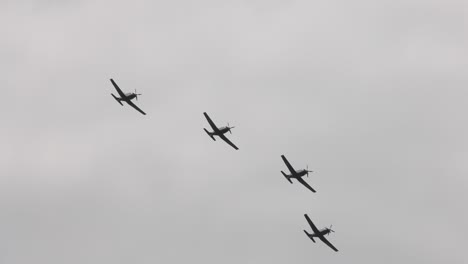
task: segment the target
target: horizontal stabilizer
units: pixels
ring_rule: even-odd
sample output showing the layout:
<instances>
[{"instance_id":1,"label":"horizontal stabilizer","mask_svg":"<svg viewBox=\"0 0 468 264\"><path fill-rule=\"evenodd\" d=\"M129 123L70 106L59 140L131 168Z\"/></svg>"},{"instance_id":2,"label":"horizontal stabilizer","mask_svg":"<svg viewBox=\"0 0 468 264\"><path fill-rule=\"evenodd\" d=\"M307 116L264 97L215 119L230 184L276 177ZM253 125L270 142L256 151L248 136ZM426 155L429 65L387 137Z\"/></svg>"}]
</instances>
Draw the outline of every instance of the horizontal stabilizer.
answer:
<instances>
[{"instance_id":1,"label":"horizontal stabilizer","mask_svg":"<svg viewBox=\"0 0 468 264\"><path fill-rule=\"evenodd\" d=\"M119 99L120 98L118 98L114 95L111 93L111 94L117 102L123 106L123 105Z\"/></svg>"},{"instance_id":2,"label":"horizontal stabilizer","mask_svg":"<svg viewBox=\"0 0 468 264\"><path fill-rule=\"evenodd\" d=\"M282 170L281 172L286 179L292 184L292 182L290 178L289 176L288 178L288 174L287 176Z\"/></svg>"},{"instance_id":3,"label":"horizontal stabilizer","mask_svg":"<svg viewBox=\"0 0 468 264\"><path fill-rule=\"evenodd\" d=\"M315 243L315 241L311 235L305 230L304 229L304 233Z\"/></svg>"},{"instance_id":4,"label":"horizontal stabilizer","mask_svg":"<svg viewBox=\"0 0 468 264\"><path fill-rule=\"evenodd\" d=\"M204 128L205 132L215 141L216 141L212 134L207 130Z\"/></svg>"}]
</instances>

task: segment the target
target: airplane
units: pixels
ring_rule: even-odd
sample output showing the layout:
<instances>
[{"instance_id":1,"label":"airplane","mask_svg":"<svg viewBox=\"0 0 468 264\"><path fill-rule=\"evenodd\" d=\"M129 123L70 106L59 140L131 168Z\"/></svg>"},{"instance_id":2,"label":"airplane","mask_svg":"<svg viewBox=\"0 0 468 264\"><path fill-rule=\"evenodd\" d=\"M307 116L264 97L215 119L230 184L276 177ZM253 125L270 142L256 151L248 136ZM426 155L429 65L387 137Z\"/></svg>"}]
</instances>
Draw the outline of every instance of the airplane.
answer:
<instances>
[{"instance_id":1,"label":"airplane","mask_svg":"<svg viewBox=\"0 0 468 264\"><path fill-rule=\"evenodd\" d=\"M122 91L114 81L115 80L111 79L110 80L117 91L120 97L116 97L115 95L111 93L111 94L117 102L123 106L122 101L126 102L127 104L131 106L138 111L144 115L146 115L146 113L144 112L134 104L131 100L135 98L137 100L139 94L136 93L136 89L135 88L135 93L123 93Z\"/></svg>"},{"instance_id":2,"label":"airplane","mask_svg":"<svg viewBox=\"0 0 468 264\"><path fill-rule=\"evenodd\" d=\"M301 178L306 175L308 176L309 172L314 172L308 170L308 166L307 165L307 169L297 170L297 171L293 168L284 155L281 155L282 158L284 162L288 168L291 174L292 175L288 175L282 171L281 172L286 179L292 184L291 178L294 178L307 188L313 192L315 193L316 191Z\"/></svg>"},{"instance_id":3,"label":"airplane","mask_svg":"<svg viewBox=\"0 0 468 264\"><path fill-rule=\"evenodd\" d=\"M315 234L309 234L305 229L304 231L307 236L315 243L314 237L318 238L327 245L335 251L338 252L338 248L337 250L325 237L325 235L332 233L330 232L335 232L330 228L326 228L319 230L317 228L310 219L307 214L304 214L305 217L307 221L312 229L314 233Z\"/></svg>"},{"instance_id":4,"label":"airplane","mask_svg":"<svg viewBox=\"0 0 468 264\"><path fill-rule=\"evenodd\" d=\"M210 118L206 112L203 113L213 130L213 132L209 132L208 130L204 128L205 132L215 141L214 135L219 137L235 149L238 150L238 149L224 134L228 132L232 134L231 129L235 127L229 127L229 122L227 126L218 128L213 122Z\"/></svg>"}]
</instances>

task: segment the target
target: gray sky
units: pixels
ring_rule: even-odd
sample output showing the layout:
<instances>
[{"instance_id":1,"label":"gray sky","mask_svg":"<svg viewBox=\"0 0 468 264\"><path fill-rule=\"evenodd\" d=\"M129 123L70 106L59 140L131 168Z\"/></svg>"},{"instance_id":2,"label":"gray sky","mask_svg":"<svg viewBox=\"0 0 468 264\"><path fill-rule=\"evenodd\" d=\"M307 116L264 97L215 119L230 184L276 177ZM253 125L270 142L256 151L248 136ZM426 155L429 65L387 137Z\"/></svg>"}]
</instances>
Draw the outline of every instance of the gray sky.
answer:
<instances>
[{"instance_id":1,"label":"gray sky","mask_svg":"<svg viewBox=\"0 0 468 264\"><path fill-rule=\"evenodd\" d=\"M468 71L467 1L284 1L53 1L0 1L0 85L2 90L0 144L0 262L5 264L30 263L282 263L466 263L468 179L467 100ZM314 195L297 183L290 185L278 171L286 169L279 155L285 154L297 169L308 166L315 171L307 180L318 192ZM221 142L213 142L201 129L208 126L202 114L206 110L218 125L236 125L230 138L241 148L237 152ZM321 243L313 244L301 231L309 228L302 214L307 213L320 228L333 224L335 232L328 238L341 251L337 254ZM142 92L138 105L149 114L145 117L127 106L120 107L109 94L114 91L109 79L113 77L123 90Z\"/></svg>"}]
</instances>

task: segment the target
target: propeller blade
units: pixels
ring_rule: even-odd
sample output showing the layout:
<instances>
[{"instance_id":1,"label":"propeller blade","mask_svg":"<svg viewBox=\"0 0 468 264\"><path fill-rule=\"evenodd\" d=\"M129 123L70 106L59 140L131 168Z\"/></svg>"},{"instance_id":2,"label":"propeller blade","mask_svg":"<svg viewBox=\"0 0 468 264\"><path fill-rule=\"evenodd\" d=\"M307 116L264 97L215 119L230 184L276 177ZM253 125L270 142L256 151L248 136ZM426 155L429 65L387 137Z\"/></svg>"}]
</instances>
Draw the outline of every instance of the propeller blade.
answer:
<instances>
[{"instance_id":1,"label":"propeller blade","mask_svg":"<svg viewBox=\"0 0 468 264\"><path fill-rule=\"evenodd\" d=\"M227 123L227 127L229 130L230 134L232 134L231 129L235 128L235 126L231 127L230 127L229 123Z\"/></svg>"}]
</instances>

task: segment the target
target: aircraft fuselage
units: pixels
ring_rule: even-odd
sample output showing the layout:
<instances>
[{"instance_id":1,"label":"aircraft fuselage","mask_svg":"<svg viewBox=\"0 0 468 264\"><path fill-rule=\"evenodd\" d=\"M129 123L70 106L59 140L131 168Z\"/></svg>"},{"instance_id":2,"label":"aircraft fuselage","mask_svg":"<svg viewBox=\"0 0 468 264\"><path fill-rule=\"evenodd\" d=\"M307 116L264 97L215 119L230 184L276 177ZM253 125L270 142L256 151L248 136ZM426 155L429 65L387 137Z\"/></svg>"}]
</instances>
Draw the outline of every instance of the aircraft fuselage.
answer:
<instances>
[{"instance_id":1,"label":"aircraft fuselage","mask_svg":"<svg viewBox=\"0 0 468 264\"><path fill-rule=\"evenodd\" d=\"M310 236L315 237L320 237L325 235L329 233L330 233L330 229L326 228L327 229L320 230L319 233L310 234Z\"/></svg>"},{"instance_id":2,"label":"aircraft fuselage","mask_svg":"<svg viewBox=\"0 0 468 264\"><path fill-rule=\"evenodd\" d=\"M307 170L302 169L304 170L299 170L295 171L295 173L291 175L286 175L289 177L295 178L299 178L304 176L307 175Z\"/></svg>"},{"instance_id":3,"label":"aircraft fuselage","mask_svg":"<svg viewBox=\"0 0 468 264\"><path fill-rule=\"evenodd\" d=\"M125 98L119 98L122 100L131 100L135 98L136 96L136 94L134 93L126 93L125 96Z\"/></svg>"},{"instance_id":4,"label":"aircraft fuselage","mask_svg":"<svg viewBox=\"0 0 468 264\"><path fill-rule=\"evenodd\" d=\"M220 127L219 129L218 127L219 133L217 132L210 132L210 134L214 135L218 135L218 136L226 133L230 131L230 128L228 127Z\"/></svg>"},{"instance_id":5,"label":"aircraft fuselage","mask_svg":"<svg viewBox=\"0 0 468 264\"><path fill-rule=\"evenodd\" d=\"M220 129L219 127L220 133L224 134L230 131L230 128L228 127L221 127Z\"/></svg>"},{"instance_id":6,"label":"aircraft fuselage","mask_svg":"<svg viewBox=\"0 0 468 264\"><path fill-rule=\"evenodd\" d=\"M302 177L307 174L307 170L303 170L305 169L301 170L297 170L296 173L297 178L298 177Z\"/></svg>"}]
</instances>

